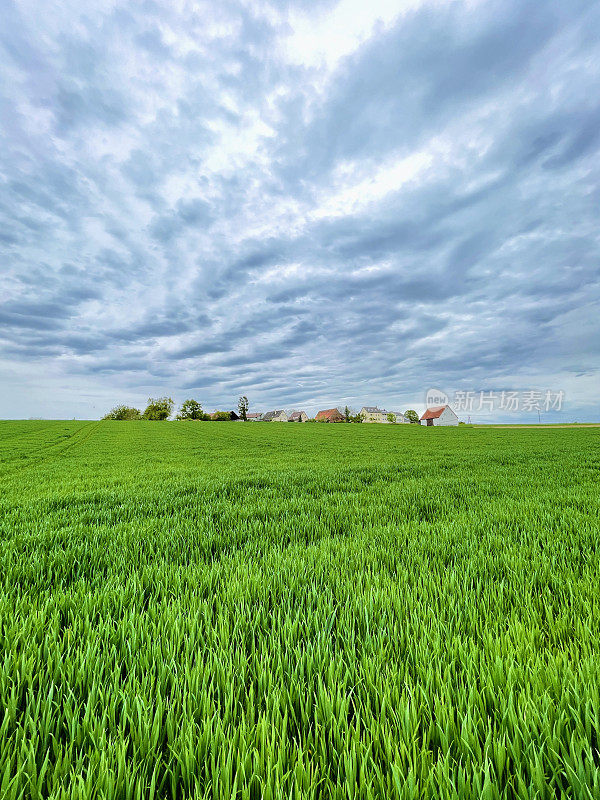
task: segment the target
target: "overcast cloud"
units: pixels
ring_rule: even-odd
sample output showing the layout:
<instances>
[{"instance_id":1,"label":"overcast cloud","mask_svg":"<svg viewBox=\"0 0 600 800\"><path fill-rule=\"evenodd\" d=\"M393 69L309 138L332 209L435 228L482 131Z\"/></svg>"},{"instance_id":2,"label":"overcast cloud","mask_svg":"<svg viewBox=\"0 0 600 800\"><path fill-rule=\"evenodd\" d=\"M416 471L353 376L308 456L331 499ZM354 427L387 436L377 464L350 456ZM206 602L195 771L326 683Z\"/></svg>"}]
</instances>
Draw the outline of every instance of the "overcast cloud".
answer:
<instances>
[{"instance_id":1,"label":"overcast cloud","mask_svg":"<svg viewBox=\"0 0 600 800\"><path fill-rule=\"evenodd\" d=\"M0 417L96 417L119 401L143 406L148 396L197 397L207 409L236 407L238 394L248 394L252 410L374 405L422 410L427 387L455 390L550 389L566 393L565 410L546 419L598 421L600 379L600 4L591 0L387 0L324 2L143 0L106 2L3 0L0 45Z\"/></svg>"}]
</instances>

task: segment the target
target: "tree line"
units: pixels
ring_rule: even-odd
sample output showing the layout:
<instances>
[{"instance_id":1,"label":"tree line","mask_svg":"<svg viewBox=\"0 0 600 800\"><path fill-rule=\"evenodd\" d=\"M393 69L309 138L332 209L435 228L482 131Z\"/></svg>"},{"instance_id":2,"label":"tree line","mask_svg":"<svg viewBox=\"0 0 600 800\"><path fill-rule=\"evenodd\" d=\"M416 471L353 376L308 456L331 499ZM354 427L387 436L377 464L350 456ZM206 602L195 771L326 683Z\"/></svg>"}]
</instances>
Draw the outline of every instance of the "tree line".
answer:
<instances>
[{"instance_id":1,"label":"tree line","mask_svg":"<svg viewBox=\"0 0 600 800\"><path fill-rule=\"evenodd\" d=\"M102 419L109 420L129 421L136 420L165 421L172 416L175 406L173 399L169 397L162 397L158 398L149 398L144 412L137 408L125 405L119 405L110 410ZM237 415L232 416L233 412L219 411L209 414L204 411L200 403L194 399L187 399L182 404L174 419L179 420L226 421L237 418ZM238 403L239 418L246 420L249 403L247 397L241 396Z\"/></svg>"},{"instance_id":2,"label":"tree line","mask_svg":"<svg viewBox=\"0 0 600 800\"><path fill-rule=\"evenodd\" d=\"M175 404L172 398L168 397L149 398L144 412L137 408L125 405L116 406L104 416L102 420L118 420L123 421L140 420L163 421L168 419L172 416ZM176 420L218 421L229 421L233 419L240 419L246 422L249 406L248 398L244 395L239 398L238 405L238 415L231 411L217 411L212 414L206 413L203 409L201 403L194 399L188 399L184 401L175 417ZM343 414L345 423L362 423L365 417L359 413L353 414L347 405ZM419 423L419 418L415 410L407 410L403 415L412 423ZM396 419L394 414L388 414L388 421L394 423Z\"/></svg>"}]
</instances>

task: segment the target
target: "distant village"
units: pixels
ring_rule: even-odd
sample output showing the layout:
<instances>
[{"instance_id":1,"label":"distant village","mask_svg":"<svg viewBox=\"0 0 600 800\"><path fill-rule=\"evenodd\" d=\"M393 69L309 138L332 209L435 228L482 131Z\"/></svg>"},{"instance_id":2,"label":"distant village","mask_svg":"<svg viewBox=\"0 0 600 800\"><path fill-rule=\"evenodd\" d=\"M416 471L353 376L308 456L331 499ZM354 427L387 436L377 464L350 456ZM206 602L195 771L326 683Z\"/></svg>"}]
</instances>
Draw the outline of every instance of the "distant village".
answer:
<instances>
[{"instance_id":1,"label":"distant village","mask_svg":"<svg viewBox=\"0 0 600 800\"><path fill-rule=\"evenodd\" d=\"M283 410L275 410L264 413L247 413L245 418L249 421L264 422L301 422L344 423L351 422L393 424L418 424L430 426L451 426L459 424L458 417L449 405L428 408L420 418L415 412L404 412L390 411L373 406L363 406L358 414L354 415L336 408L320 410L312 420L304 411L292 411L289 415ZM240 419L239 415L234 412L230 412L234 419Z\"/></svg>"},{"instance_id":2,"label":"distant village","mask_svg":"<svg viewBox=\"0 0 600 800\"><path fill-rule=\"evenodd\" d=\"M288 413L282 409L263 412L250 412L248 398L243 396L239 398L237 411L215 411L211 413L205 412L198 400L190 399L183 402L174 419L181 421L227 421L301 423L369 423L392 424L418 424L426 426L457 426L460 421L450 405L443 405L427 408L420 418L414 409L403 412L385 410L375 406L363 406L358 413L351 411L347 406L343 409L337 407L321 410L312 418L303 410L294 410ZM102 419L129 421L133 420L164 421L172 416L174 409L174 402L169 396L155 399L150 398L144 413L139 409L124 405L116 406Z\"/></svg>"}]
</instances>

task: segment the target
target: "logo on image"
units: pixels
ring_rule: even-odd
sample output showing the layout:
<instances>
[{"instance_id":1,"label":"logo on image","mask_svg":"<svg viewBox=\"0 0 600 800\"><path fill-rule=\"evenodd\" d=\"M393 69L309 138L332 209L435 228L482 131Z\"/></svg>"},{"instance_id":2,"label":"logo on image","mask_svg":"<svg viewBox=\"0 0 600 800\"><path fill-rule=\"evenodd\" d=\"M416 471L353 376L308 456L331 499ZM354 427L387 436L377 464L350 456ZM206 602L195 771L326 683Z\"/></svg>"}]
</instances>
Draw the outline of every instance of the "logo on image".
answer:
<instances>
[{"instance_id":1,"label":"logo on image","mask_svg":"<svg viewBox=\"0 0 600 800\"><path fill-rule=\"evenodd\" d=\"M436 388L427 389L425 401L426 408L444 406L449 404L449 399L447 394L441 390Z\"/></svg>"}]
</instances>

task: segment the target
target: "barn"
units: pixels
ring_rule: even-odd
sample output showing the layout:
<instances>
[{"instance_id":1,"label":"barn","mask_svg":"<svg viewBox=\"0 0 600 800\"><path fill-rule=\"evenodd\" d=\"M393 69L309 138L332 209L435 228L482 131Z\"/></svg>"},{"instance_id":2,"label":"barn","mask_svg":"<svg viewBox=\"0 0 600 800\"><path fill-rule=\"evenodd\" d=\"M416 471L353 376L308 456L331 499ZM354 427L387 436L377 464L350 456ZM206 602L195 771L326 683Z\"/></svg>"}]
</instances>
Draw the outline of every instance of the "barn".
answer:
<instances>
[{"instance_id":1,"label":"barn","mask_svg":"<svg viewBox=\"0 0 600 800\"><path fill-rule=\"evenodd\" d=\"M459 422L458 417L448 404L443 406L428 408L420 419L420 424L430 426L457 426Z\"/></svg>"}]
</instances>

